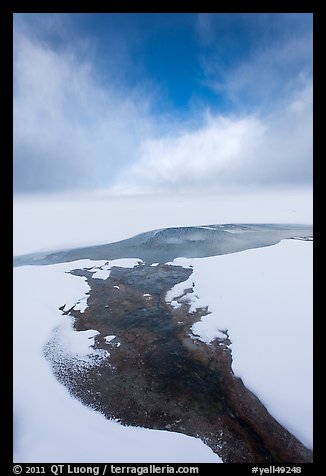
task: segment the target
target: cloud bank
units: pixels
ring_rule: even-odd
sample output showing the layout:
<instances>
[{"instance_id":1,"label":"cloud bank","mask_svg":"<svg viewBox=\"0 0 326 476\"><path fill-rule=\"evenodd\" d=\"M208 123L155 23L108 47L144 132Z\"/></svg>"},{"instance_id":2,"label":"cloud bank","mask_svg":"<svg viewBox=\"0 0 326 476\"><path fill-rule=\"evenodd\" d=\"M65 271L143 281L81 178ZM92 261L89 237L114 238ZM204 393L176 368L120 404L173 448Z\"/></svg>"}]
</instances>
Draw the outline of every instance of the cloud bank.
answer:
<instances>
[{"instance_id":1,"label":"cloud bank","mask_svg":"<svg viewBox=\"0 0 326 476\"><path fill-rule=\"evenodd\" d=\"M190 125L171 115L167 117L153 112L153 102L159 89L155 93L143 87L129 89L115 81L102 81L91 51L84 55L86 40L58 48L17 24L15 28L14 51L14 191L24 192L84 189L107 189L115 193L134 193L206 190L215 191L235 187L312 184L312 87L310 71L296 67L283 83L286 96L273 102L272 97L279 82L273 75L273 64L284 64L286 51L293 56L295 50L293 40L278 51L274 46L246 63L242 62L227 74L224 84L228 94L236 98L256 90L258 98L263 98L265 90L269 107L220 113L205 107L191 111ZM212 81L211 69L206 81ZM212 82L213 89L222 87ZM302 51L308 46L299 44Z\"/></svg>"},{"instance_id":2,"label":"cloud bank","mask_svg":"<svg viewBox=\"0 0 326 476\"><path fill-rule=\"evenodd\" d=\"M137 159L137 150L143 137L147 135L151 127L148 111L148 104L144 97L137 101L125 95L122 89L104 87L99 84L92 64L81 60L74 51L56 51L45 44L18 31L15 39L14 62L14 184L16 190L51 190L81 187L102 187L110 184L119 170Z\"/></svg>"},{"instance_id":3,"label":"cloud bank","mask_svg":"<svg viewBox=\"0 0 326 476\"><path fill-rule=\"evenodd\" d=\"M199 129L191 132L183 131L174 136L145 140L142 145L140 159L127 171L125 179L131 186L134 182L145 188L150 187L154 190L160 189L188 189L201 188L205 190L218 191L223 188L262 185L309 184L312 177L311 159L312 155L312 88L308 86L301 91L283 108L266 117L253 116L235 117L228 117L209 115Z\"/></svg>"}]
</instances>

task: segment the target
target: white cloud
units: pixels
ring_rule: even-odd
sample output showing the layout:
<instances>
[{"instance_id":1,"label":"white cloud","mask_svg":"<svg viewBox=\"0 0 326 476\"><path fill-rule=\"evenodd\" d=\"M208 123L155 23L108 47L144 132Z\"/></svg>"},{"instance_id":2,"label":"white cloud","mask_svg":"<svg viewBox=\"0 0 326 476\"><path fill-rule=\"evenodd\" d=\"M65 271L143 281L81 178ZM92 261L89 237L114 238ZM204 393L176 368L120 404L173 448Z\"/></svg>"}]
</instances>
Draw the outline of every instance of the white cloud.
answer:
<instances>
[{"instance_id":1,"label":"white cloud","mask_svg":"<svg viewBox=\"0 0 326 476\"><path fill-rule=\"evenodd\" d=\"M108 186L112 182L118 170L137 157L137 151L142 137L147 134L150 127L148 103L142 96L136 101L131 95L125 96L122 90L109 86L105 87L100 86L91 62L83 61L71 50L57 51L17 28L15 32L14 59L14 176L16 189L56 189L74 187Z\"/></svg>"},{"instance_id":2,"label":"white cloud","mask_svg":"<svg viewBox=\"0 0 326 476\"><path fill-rule=\"evenodd\" d=\"M201 59L206 79L206 85L218 94L226 94L233 104L242 107L253 107L260 110L271 107L271 104L279 104L295 90L302 88L312 75L312 38L311 34L302 36L288 38L282 41L275 41L274 45L263 45L259 46L248 56L229 67L222 66L217 52Z\"/></svg>"},{"instance_id":3,"label":"white cloud","mask_svg":"<svg viewBox=\"0 0 326 476\"><path fill-rule=\"evenodd\" d=\"M312 176L312 88L308 85L294 95L288 103L268 116L264 117L255 116L227 117L208 115L202 127L194 131L179 131L172 137L161 137L144 141L141 150L141 157L126 174L125 181L132 187L135 183L144 189L148 187L155 191L161 189L180 189L187 190L200 189L217 191L223 188L262 184L306 183Z\"/></svg>"},{"instance_id":4,"label":"white cloud","mask_svg":"<svg viewBox=\"0 0 326 476\"><path fill-rule=\"evenodd\" d=\"M175 137L152 139L143 143L141 160L134 166L131 172L133 176L145 183L157 182L163 185L189 184L193 185L206 181L210 182L221 174L225 179L228 175L232 176L241 161L245 160L253 149L255 143L263 133L261 123L253 118L234 120L223 117L210 117L204 126L193 132L183 132Z\"/></svg>"}]
</instances>

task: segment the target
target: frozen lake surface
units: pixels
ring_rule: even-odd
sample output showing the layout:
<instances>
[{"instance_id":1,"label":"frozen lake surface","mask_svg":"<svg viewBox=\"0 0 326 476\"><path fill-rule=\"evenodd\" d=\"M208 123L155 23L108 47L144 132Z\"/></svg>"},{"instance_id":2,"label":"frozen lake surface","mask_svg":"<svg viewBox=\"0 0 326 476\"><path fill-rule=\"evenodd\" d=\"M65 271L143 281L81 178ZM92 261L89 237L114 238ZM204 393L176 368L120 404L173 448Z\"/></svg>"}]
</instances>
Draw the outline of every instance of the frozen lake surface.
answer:
<instances>
[{"instance_id":1,"label":"frozen lake surface","mask_svg":"<svg viewBox=\"0 0 326 476\"><path fill-rule=\"evenodd\" d=\"M123 258L139 258L149 264L154 263L171 261L178 257L195 258L214 256L232 253L254 248L258 248L273 245L286 238L308 238L312 236L312 226L308 225L280 224L221 224L197 226L164 228L143 233L128 239L108 244L55 251L28 254L14 257L14 266L33 265L46 265L73 261L81 259L99 260L104 259L111 260Z\"/></svg>"}]
</instances>

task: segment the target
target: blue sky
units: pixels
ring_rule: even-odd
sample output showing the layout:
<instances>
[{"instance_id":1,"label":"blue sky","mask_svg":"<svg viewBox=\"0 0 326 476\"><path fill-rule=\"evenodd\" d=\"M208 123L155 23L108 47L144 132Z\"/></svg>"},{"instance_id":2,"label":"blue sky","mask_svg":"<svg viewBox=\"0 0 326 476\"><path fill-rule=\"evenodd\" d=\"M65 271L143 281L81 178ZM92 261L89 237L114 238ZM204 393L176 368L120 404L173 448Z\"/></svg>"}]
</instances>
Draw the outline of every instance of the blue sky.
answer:
<instances>
[{"instance_id":1,"label":"blue sky","mask_svg":"<svg viewBox=\"0 0 326 476\"><path fill-rule=\"evenodd\" d=\"M108 189L117 193L138 193L143 191L196 190L207 187L213 191L235 187L310 184L312 175L312 14L54 14L14 14L14 191L19 192L49 191L73 189Z\"/></svg>"}]
</instances>

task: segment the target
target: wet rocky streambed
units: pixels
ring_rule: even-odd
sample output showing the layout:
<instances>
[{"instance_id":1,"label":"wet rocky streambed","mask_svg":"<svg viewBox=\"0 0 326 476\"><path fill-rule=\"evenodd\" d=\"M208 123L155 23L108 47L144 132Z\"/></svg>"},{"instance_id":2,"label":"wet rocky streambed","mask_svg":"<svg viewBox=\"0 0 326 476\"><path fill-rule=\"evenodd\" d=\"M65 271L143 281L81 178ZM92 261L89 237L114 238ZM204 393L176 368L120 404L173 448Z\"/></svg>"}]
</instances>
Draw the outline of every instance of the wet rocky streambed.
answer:
<instances>
[{"instance_id":1,"label":"wet rocky streambed","mask_svg":"<svg viewBox=\"0 0 326 476\"><path fill-rule=\"evenodd\" d=\"M140 264L133 268L113 267L107 280L93 279L91 271L84 269L71 271L73 275L86 277L90 288L88 306L83 313L72 309L62 312L75 318L74 326L77 331L95 329L100 332L95 338L95 348L104 349L110 353L110 358L102 359L96 366L84 367L72 366L63 360L56 359L55 354L45 352L52 365L56 377L69 388L70 392L84 403L104 413L107 418L117 419L123 424L156 429L175 431L200 438L227 463L249 462L266 463L299 463L312 461L312 452L306 448L274 419L262 404L231 371L232 356L229 347L230 342L227 332L224 340L216 339L212 344L206 344L195 338L190 331L191 326L208 312L208 308L202 308L193 313L188 312L190 307L182 298L180 307L174 308L165 301L166 294L175 284L185 281L191 274L193 270L164 264L154 266ZM116 336L106 343L105 336ZM188 288L184 294L194 291Z\"/></svg>"}]
</instances>

